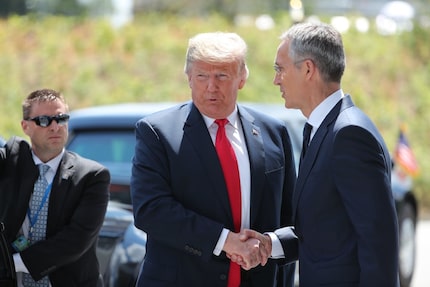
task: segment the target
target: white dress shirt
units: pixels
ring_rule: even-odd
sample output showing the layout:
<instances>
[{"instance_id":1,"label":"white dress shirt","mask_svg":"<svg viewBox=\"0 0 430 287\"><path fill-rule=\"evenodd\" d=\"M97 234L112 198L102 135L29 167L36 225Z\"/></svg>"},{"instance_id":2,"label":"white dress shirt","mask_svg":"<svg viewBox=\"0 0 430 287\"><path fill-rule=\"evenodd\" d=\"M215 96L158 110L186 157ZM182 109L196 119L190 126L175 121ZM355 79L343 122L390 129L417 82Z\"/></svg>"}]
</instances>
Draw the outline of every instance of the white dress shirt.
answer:
<instances>
[{"instance_id":1,"label":"white dress shirt","mask_svg":"<svg viewBox=\"0 0 430 287\"><path fill-rule=\"evenodd\" d=\"M232 114L227 117L229 122L225 127L226 135L232 146L236 156L238 164L240 180L241 192L241 230L250 227L250 166L247 148L241 123L238 115L237 106ZM215 123L215 119L202 115L214 144L215 146L216 134L219 126ZM221 234L213 253L218 256L222 251L224 245L229 231L228 229L224 229Z\"/></svg>"}]
</instances>

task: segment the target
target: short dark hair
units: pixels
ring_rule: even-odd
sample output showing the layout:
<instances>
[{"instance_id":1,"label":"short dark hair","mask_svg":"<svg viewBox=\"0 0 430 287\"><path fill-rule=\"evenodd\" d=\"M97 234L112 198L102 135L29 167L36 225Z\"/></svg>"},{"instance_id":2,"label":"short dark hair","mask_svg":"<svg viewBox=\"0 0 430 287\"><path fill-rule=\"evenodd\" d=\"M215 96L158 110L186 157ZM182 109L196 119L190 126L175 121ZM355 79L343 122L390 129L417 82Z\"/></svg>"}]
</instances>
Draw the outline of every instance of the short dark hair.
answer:
<instances>
[{"instance_id":1,"label":"short dark hair","mask_svg":"<svg viewBox=\"0 0 430 287\"><path fill-rule=\"evenodd\" d=\"M23 119L25 120L29 119L33 103L47 102L60 101L65 104L67 111L68 109L68 105L67 105L63 96L60 92L50 89L39 89L41 90L36 90L30 93L26 98L22 104Z\"/></svg>"}]
</instances>

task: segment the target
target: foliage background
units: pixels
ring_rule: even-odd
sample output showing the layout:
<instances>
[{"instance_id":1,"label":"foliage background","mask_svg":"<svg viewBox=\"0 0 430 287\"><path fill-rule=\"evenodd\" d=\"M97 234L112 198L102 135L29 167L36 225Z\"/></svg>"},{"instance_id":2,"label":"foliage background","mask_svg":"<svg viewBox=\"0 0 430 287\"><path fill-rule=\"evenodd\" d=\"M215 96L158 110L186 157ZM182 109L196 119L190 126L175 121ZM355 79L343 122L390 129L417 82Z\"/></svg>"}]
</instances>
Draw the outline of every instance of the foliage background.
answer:
<instances>
[{"instance_id":1,"label":"foliage background","mask_svg":"<svg viewBox=\"0 0 430 287\"><path fill-rule=\"evenodd\" d=\"M206 15L202 17L179 17L168 14L144 13L137 16L133 23L119 29L113 29L108 22L101 19L90 19L71 17L37 17L33 15L9 17L0 21L0 135L6 138L12 135L23 135L20 126L22 101L27 94L36 89L47 87L63 91L72 109L96 105L122 102L181 101L189 99L189 90L183 70L188 38L200 32L220 30L238 32L249 44L248 63L251 73L247 84L238 97L242 101L273 102L283 104L278 87L272 85L274 73L272 67L280 34L292 24L285 12L274 16L276 26L270 30L257 30L254 25L236 26L227 18L217 15ZM427 155L429 142L430 100L430 32L417 27L413 32L389 37L380 36L372 29L366 35L353 30L343 35L347 58L347 69L343 82L344 91L351 94L356 104L369 114L383 134L390 150L394 151L400 126L405 123L407 137L420 165L420 175L415 179L416 193L423 208L430 207L429 176L430 162Z\"/></svg>"}]
</instances>

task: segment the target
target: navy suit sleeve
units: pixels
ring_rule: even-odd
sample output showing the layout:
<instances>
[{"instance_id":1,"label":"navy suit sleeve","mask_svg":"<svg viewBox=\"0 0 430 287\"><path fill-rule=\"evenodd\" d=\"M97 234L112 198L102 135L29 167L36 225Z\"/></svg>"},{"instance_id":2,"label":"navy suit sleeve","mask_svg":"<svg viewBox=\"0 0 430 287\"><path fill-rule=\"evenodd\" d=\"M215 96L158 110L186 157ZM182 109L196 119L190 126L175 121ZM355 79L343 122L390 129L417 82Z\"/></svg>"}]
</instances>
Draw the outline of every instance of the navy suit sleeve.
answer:
<instances>
[{"instance_id":1,"label":"navy suit sleeve","mask_svg":"<svg viewBox=\"0 0 430 287\"><path fill-rule=\"evenodd\" d=\"M285 258L285 262L284 263L288 264L297 260L298 258L298 239L295 233L294 232L294 227L290 226L286 227L285 227L275 230L275 233L278 237L281 243L284 253Z\"/></svg>"},{"instance_id":2,"label":"navy suit sleeve","mask_svg":"<svg viewBox=\"0 0 430 287\"><path fill-rule=\"evenodd\" d=\"M389 157L385 149L385 145L367 130L359 127L351 126L339 130L333 143L334 157L332 166L335 184L342 199L344 206L356 233L359 265L360 265L360 286L396 286L396 281L398 266L397 253L398 255L397 222L394 203L391 191Z\"/></svg>"},{"instance_id":3,"label":"navy suit sleeve","mask_svg":"<svg viewBox=\"0 0 430 287\"><path fill-rule=\"evenodd\" d=\"M137 123L136 132L136 146L132 169L131 186L132 201L136 227L148 233L148 244L153 241L169 247L176 252L183 252L200 257L206 262L213 256L213 252L223 227L222 220L215 220L226 212L223 204L219 202L218 197L208 180L208 176L202 164L203 160L196 153L194 146L183 133L183 128L171 122L162 121L155 127L143 119ZM202 138L198 139L200 144L197 148L202 149L213 146L207 133L207 144ZM159 256L169 256L169 254L162 254ZM216 156L214 148L212 156Z\"/></svg>"}]
</instances>

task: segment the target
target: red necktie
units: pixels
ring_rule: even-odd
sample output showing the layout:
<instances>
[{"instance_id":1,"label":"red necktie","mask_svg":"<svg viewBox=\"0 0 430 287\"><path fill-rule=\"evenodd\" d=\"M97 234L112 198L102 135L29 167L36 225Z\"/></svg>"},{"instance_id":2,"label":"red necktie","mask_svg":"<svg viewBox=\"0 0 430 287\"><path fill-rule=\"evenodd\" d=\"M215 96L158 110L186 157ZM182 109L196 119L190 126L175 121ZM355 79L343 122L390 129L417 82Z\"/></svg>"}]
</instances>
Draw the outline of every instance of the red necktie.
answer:
<instances>
[{"instance_id":1,"label":"red necktie","mask_svg":"<svg viewBox=\"0 0 430 287\"><path fill-rule=\"evenodd\" d=\"M233 149L225 133L225 126L228 122L228 119L219 119L214 121L218 126L215 145L218 156L220 160L229 196L231 210L232 210L235 232L239 232L241 225L241 195L239 171L236 157ZM230 269L228 279L228 287L238 287L240 284L240 266L237 264L232 262L230 265Z\"/></svg>"}]
</instances>

